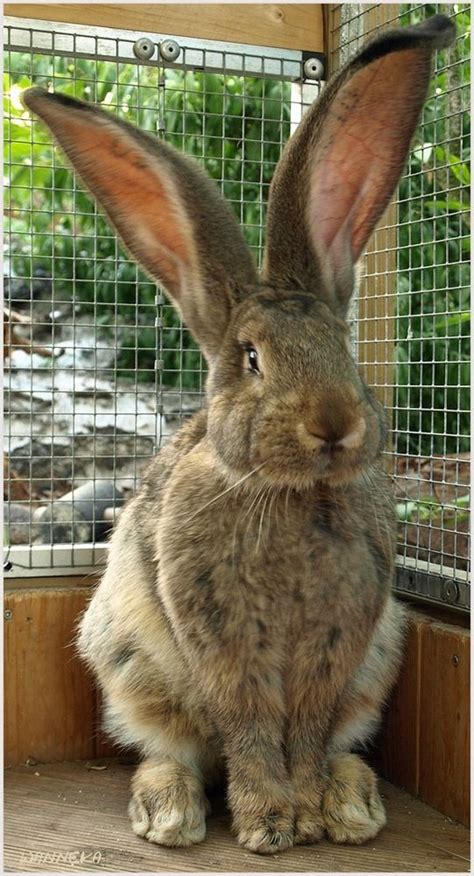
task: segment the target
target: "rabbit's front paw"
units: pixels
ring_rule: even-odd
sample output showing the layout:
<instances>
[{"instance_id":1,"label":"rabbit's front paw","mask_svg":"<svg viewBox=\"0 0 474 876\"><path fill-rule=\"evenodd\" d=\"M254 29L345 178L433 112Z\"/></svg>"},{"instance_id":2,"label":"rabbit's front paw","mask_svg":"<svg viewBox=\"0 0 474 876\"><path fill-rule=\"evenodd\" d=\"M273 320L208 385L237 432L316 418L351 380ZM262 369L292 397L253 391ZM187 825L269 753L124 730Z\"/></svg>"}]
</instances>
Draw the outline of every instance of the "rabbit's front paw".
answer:
<instances>
[{"instance_id":1,"label":"rabbit's front paw","mask_svg":"<svg viewBox=\"0 0 474 876\"><path fill-rule=\"evenodd\" d=\"M326 780L323 771L310 775L306 774L304 778L300 775L294 777L295 833L295 844L310 844L319 842L325 836L325 825L321 810L321 802Z\"/></svg>"},{"instance_id":2,"label":"rabbit's front paw","mask_svg":"<svg viewBox=\"0 0 474 876\"><path fill-rule=\"evenodd\" d=\"M322 810L326 829L329 836L334 842L343 843L361 844L375 837L386 823L385 811L377 789L376 778L372 770L355 754L341 754L333 756L330 763L331 776L323 796Z\"/></svg>"},{"instance_id":3,"label":"rabbit's front paw","mask_svg":"<svg viewBox=\"0 0 474 876\"><path fill-rule=\"evenodd\" d=\"M206 831L205 817L208 807L201 781L191 770L174 761L165 761L161 763L142 763L132 781L132 796L128 810L134 832L152 842L166 846L185 847L203 841Z\"/></svg>"},{"instance_id":4,"label":"rabbit's front paw","mask_svg":"<svg viewBox=\"0 0 474 876\"><path fill-rule=\"evenodd\" d=\"M307 808L303 808L297 811L295 822L295 844L310 844L318 842L325 836L325 825L323 817L319 808Z\"/></svg>"},{"instance_id":5,"label":"rabbit's front paw","mask_svg":"<svg viewBox=\"0 0 474 876\"><path fill-rule=\"evenodd\" d=\"M259 816L254 814L246 816L240 815L235 821L234 826L237 832L239 843L251 851L262 854L275 854L284 851L292 846L294 837L293 814L288 812L273 812Z\"/></svg>"}]
</instances>

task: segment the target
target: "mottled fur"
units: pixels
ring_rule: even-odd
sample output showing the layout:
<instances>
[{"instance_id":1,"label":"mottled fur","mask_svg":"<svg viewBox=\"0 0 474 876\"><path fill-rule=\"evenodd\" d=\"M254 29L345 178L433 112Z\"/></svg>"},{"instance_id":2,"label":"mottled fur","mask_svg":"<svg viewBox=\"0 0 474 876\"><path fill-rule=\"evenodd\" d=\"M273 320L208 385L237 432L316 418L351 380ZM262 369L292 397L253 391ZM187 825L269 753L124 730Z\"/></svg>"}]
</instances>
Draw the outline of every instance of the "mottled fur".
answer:
<instances>
[{"instance_id":1,"label":"mottled fur","mask_svg":"<svg viewBox=\"0 0 474 876\"><path fill-rule=\"evenodd\" d=\"M351 748L363 746L373 732L400 661L404 612L389 594L394 568L394 505L390 484L380 464L387 429L383 409L364 383L350 355L344 318L354 281L355 264L400 175L427 88L432 50L452 41L452 25L440 15L419 26L381 36L361 52L323 92L288 145L273 180L269 205L269 230L263 275L259 278L232 214L200 171L176 152L95 108L33 89L24 102L44 119L135 255L168 289L210 362L206 405L153 460L137 496L128 504L112 539L107 570L82 621L78 647L98 677L104 696L107 728L122 743L136 745L145 759L133 779L130 815L134 832L154 842L182 846L204 839L207 805L203 787L226 772L234 827L240 842L256 852L272 853L328 834L334 841L360 843L373 837L386 821L373 772Z\"/></svg>"}]
</instances>

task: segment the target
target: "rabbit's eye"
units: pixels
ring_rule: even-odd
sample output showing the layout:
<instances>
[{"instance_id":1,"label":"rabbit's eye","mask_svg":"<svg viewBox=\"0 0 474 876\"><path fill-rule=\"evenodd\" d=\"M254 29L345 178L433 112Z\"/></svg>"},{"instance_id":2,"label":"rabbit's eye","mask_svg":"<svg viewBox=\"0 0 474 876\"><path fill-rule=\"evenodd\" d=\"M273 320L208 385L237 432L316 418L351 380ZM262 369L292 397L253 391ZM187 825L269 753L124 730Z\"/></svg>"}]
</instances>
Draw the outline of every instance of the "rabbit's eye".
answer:
<instances>
[{"instance_id":1,"label":"rabbit's eye","mask_svg":"<svg viewBox=\"0 0 474 876\"><path fill-rule=\"evenodd\" d=\"M250 372L260 373L258 362L258 356L256 350L252 347L247 347L248 367Z\"/></svg>"}]
</instances>

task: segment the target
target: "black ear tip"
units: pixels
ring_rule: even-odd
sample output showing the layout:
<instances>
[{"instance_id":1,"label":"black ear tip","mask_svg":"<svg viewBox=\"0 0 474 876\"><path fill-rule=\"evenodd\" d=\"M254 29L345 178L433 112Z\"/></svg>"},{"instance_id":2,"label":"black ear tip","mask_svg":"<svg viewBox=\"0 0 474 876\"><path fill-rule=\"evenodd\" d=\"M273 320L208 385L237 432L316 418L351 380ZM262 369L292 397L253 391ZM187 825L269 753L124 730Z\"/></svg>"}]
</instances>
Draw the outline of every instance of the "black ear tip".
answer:
<instances>
[{"instance_id":1,"label":"black ear tip","mask_svg":"<svg viewBox=\"0 0 474 876\"><path fill-rule=\"evenodd\" d=\"M419 31L428 37L432 38L438 48L449 47L454 41L456 36L456 26L454 21L450 18L442 14L437 14L428 18L418 26Z\"/></svg>"},{"instance_id":2,"label":"black ear tip","mask_svg":"<svg viewBox=\"0 0 474 876\"><path fill-rule=\"evenodd\" d=\"M427 18L418 24L401 27L383 32L366 45L352 63L357 66L366 64L393 52L414 49L427 49L431 52L448 47L453 43L456 37L456 26L454 20L440 13Z\"/></svg>"},{"instance_id":3,"label":"black ear tip","mask_svg":"<svg viewBox=\"0 0 474 876\"><path fill-rule=\"evenodd\" d=\"M22 92L21 99L24 106L33 113L40 115L46 107L61 105L76 109L87 109L87 104L66 95L59 93L52 93L41 87L34 86Z\"/></svg>"},{"instance_id":4,"label":"black ear tip","mask_svg":"<svg viewBox=\"0 0 474 876\"><path fill-rule=\"evenodd\" d=\"M48 92L43 88L35 86L27 89L21 93L21 100L24 106L29 110L35 112L37 107L45 97L48 98Z\"/></svg>"}]
</instances>

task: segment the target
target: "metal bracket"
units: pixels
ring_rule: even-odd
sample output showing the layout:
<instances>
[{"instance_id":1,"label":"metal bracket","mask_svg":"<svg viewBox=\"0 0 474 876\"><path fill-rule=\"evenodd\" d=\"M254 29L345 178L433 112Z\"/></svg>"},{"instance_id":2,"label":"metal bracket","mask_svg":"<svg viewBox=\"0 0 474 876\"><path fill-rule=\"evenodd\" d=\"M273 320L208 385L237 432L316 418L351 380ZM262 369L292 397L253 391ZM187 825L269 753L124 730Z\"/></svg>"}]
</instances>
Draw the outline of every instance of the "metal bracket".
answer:
<instances>
[{"instance_id":1,"label":"metal bracket","mask_svg":"<svg viewBox=\"0 0 474 876\"><path fill-rule=\"evenodd\" d=\"M215 40L198 40L178 35L156 34L147 35L142 32L123 31L119 29L74 25L43 20L31 20L8 16L4 22L6 33L5 51L51 54L127 63L137 63L137 56L133 45L144 39L154 47L153 55L146 59L140 52L140 64L157 66L170 64L174 67L238 75L296 81L302 78L302 52L298 51L245 44L227 43ZM306 52L307 57L319 58L319 54ZM181 50L173 60L175 47ZM160 51L155 51L157 45Z\"/></svg>"},{"instance_id":2,"label":"metal bracket","mask_svg":"<svg viewBox=\"0 0 474 876\"><path fill-rule=\"evenodd\" d=\"M395 590L408 596L425 601L431 604L436 603L443 606L463 611L468 610L470 605L470 588L468 583L460 580L404 567L397 565Z\"/></svg>"},{"instance_id":3,"label":"metal bracket","mask_svg":"<svg viewBox=\"0 0 474 876\"><path fill-rule=\"evenodd\" d=\"M303 81L324 81L326 77L326 57L324 53L304 51L302 53L302 77Z\"/></svg>"}]
</instances>

